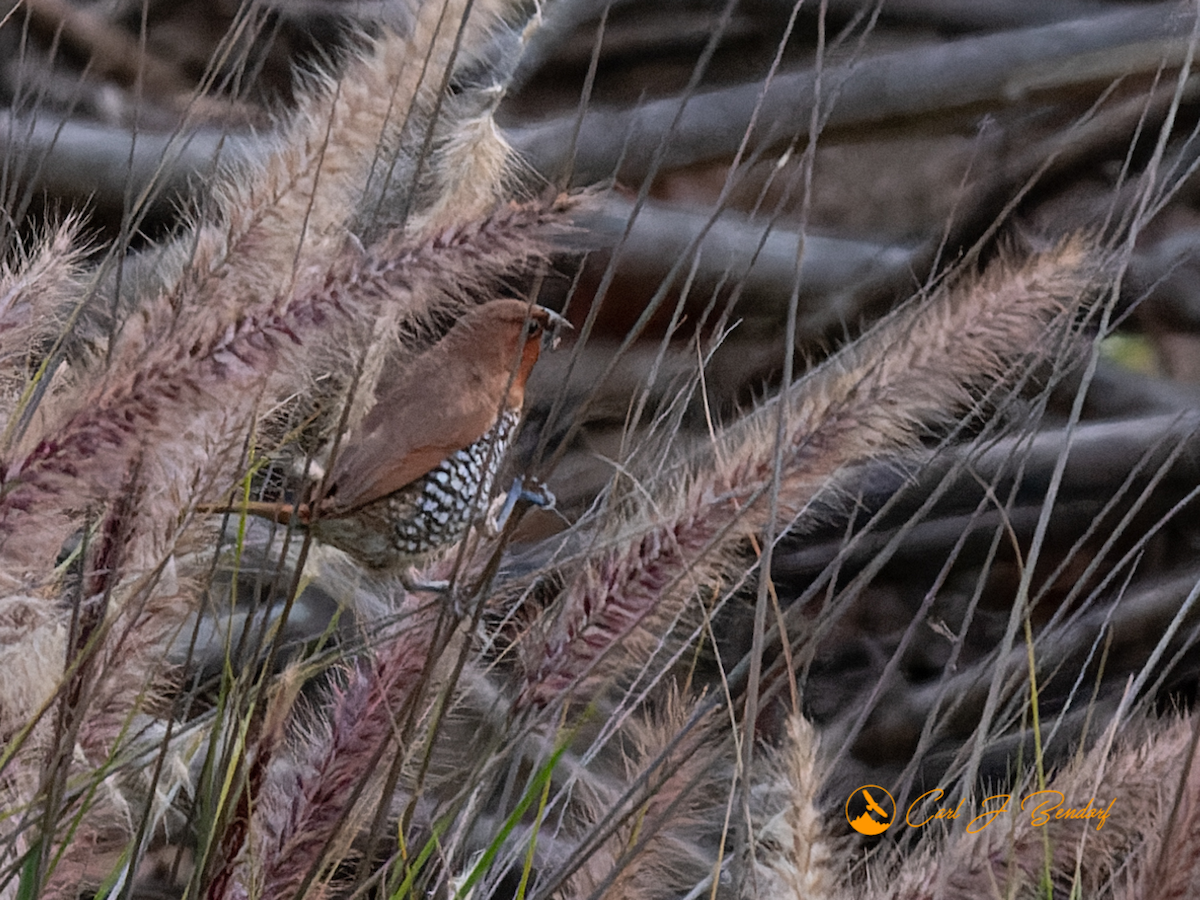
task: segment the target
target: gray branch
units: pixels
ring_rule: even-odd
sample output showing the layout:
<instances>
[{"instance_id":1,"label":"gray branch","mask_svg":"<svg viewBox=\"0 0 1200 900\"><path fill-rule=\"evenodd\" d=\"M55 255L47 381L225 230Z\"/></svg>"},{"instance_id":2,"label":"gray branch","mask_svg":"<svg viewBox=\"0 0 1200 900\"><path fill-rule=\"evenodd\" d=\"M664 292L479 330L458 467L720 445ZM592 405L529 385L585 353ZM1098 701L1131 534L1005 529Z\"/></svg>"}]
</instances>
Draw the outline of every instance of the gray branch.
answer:
<instances>
[{"instance_id":1,"label":"gray branch","mask_svg":"<svg viewBox=\"0 0 1200 900\"><path fill-rule=\"evenodd\" d=\"M861 128L966 108L1007 106L1035 93L1155 71L1162 62L1181 59L1193 24L1174 2L1131 11L916 48L827 69L822 78L821 108L830 110L827 128ZM612 177L619 159L621 179L636 183L647 175L661 152L661 168L670 169L732 156L749 128L756 105L761 105L758 122L751 135L751 146L774 146L802 137L812 110L817 81L814 71L778 76L766 91L757 83L646 103L634 110L590 109L585 113L574 150L572 182L585 185ZM575 115L511 130L511 140L537 170L553 180L562 176L571 159Z\"/></svg>"},{"instance_id":2,"label":"gray branch","mask_svg":"<svg viewBox=\"0 0 1200 900\"><path fill-rule=\"evenodd\" d=\"M633 204L612 194L579 217L576 222L601 243L615 246L630 229L618 252L622 270L644 276L648 284L661 281L681 257L699 257L695 271L696 284L708 287L720 282L741 285L746 298L739 310L741 314L762 314L779 318L778 297L786 297L798 279L803 298L822 298L822 305L847 286L910 270L915 248L813 234L804 235L803 260L799 232L729 210L715 217L706 211L694 211L653 203L644 204L635 218ZM751 306L756 300L766 304L765 309Z\"/></svg>"}]
</instances>

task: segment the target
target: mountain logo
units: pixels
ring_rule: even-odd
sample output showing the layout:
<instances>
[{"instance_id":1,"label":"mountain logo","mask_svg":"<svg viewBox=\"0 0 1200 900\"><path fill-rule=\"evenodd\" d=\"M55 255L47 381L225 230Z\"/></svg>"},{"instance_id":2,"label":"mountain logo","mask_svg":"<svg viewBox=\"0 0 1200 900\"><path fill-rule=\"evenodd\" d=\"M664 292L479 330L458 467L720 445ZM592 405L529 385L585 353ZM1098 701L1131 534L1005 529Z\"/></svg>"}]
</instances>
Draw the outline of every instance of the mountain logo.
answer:
<instances>
[{"instance_id":1,"label":"mountain logo","mask_svg":"<svg viewBox=\"0 0 1200 900\"><path fill-rule=\"evenodd\" d=\"M895 817L895 801L887 790L877 785L865 785L852 793L846 802L846 818L853 829L864 835L879 835L890 827Z\"/></svg>"}]
</instances>

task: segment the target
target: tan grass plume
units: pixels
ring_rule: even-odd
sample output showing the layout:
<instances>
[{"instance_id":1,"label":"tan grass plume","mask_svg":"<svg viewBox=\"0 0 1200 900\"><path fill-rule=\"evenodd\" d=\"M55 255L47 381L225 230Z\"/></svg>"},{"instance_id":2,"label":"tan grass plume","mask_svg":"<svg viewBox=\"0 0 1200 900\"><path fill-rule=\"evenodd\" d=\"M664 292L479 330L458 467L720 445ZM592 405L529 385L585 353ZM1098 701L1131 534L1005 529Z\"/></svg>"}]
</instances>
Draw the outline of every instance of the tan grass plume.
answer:
<instances>
[{"instance_id":1,"label":"tan grass plume","mask_svg":"<svg viewBox=\"0 0 1200 900\"><path fill-rule=\"evenodd\" d=\"M589 559L571 579L547 620L525 642L525 682L519 704L543 704L564 696L582 677L590 680L585 695L605 680L603 660L614 649L625 659L642 657L661 641L655 624L670 620L698 587L718 585L747 538L768 528L768 492L775 476L776 429L782 415L778 532L789 527L839 470L851 462L911 447L928 430L1008 378L1016 362L1053 351L1054 322L1064 327L1094 292L1102 265L1098 250L1077 236L1023 260L1000 258L978 276L964 276L926 300L910 303L773 400L717 435L714 444L694 460L691 473L660 484L630 489L626 501L641 512L621 519L650 524L607 526L583 539L597 546Z\"/></svg>"}]
</instances>

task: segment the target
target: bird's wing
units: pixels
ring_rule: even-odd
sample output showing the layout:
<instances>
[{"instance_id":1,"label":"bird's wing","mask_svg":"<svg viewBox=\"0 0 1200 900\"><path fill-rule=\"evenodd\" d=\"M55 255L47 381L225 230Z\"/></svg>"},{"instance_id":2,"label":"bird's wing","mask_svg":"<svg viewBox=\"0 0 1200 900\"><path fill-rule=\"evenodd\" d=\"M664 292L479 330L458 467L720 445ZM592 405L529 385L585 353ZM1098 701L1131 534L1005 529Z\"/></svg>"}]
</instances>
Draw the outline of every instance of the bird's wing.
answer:
<instances>
[{"instance_id":1,"label":"bird's wing","mask_svg":"<svg viewBox=\"0 0 1200 900\"><path fill-rule=\"evenodd\" d=\"M885 818L889 817L888 816L887 812L876 802L868 790L864 787L863 793L869 808Z\"/></svg>"},{"instance_id":2,"label":"bird's wing","mask_svg":"<svg viewBox=\"0 0 1200 900\"><path fill-rule=\"evenodd\" d=\"M494 426L507 379L481 377L467 361L455 360L449 372L443 361L418 359L397 383L391 386L363 420L359 432L346 440L335 462L321 509L325 514L345 514L408 485L440 464L445 458L483 437Z\"/></svg>"}]
</instances>

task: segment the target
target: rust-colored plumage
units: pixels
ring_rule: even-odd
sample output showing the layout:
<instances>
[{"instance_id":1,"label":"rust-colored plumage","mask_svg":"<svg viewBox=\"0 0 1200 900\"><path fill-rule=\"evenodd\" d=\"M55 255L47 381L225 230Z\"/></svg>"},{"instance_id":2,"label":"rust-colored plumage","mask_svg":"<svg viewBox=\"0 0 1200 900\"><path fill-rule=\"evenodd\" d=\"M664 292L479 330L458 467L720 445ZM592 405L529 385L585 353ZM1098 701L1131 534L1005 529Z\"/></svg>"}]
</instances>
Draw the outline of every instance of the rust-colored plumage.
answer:
<instances>
[{"instance_id":1,"label":"rust-colored plumage","mask_svg":"<svg viewBox=\"0 0 1200 900\"><path fill-rule=\"evenodd\" d=\"M504 298L473 308L439 341L381 387L376 404L345 442L334 463L323 493L293 510L318 540L343 550L370 568L401 568L461 539L488 501L505 451L515 432L523 402L526 382L538 358L544 334L553 334L561 319L547 309ZM276 507L282 519L293 509Z\"/></svg>"}]
</instances>

